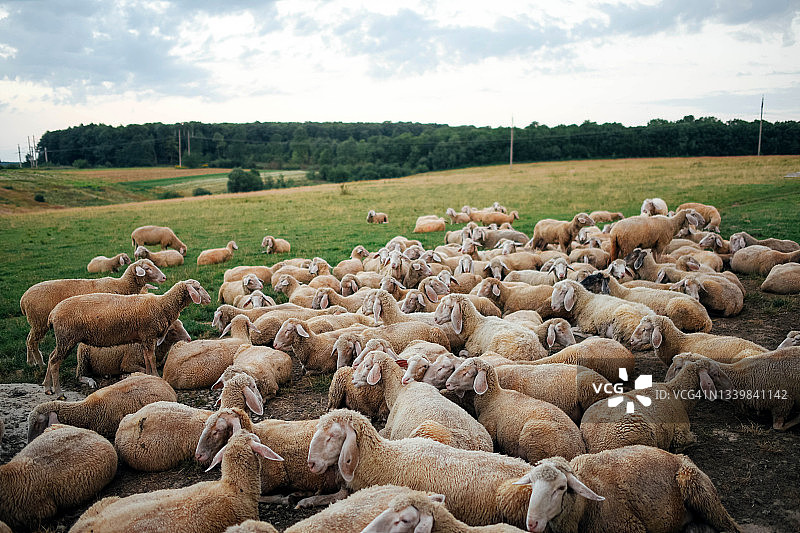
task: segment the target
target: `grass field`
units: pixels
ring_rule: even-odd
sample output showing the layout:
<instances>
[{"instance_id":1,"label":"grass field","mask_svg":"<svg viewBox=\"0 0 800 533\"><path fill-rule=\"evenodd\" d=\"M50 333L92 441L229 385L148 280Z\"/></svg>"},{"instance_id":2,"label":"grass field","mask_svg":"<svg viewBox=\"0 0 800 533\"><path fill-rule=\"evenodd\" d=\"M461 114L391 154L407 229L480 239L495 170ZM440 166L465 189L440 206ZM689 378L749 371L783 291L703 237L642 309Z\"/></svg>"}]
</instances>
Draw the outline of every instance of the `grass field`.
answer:
<instances>
[{"instance_id":1,"label":"grass field","mask_svg":"<svg viewBox=\"0 0 800 533\"><path fill-rule=\"evenodd\" d=\"M112 255L122 250L131 253L130 231L143 224L169 225L188 245L187 264L167 271L167 287L177 280L195 277L213 295L214 305L188 308L182 316L192 337L211 335L210 323L224 269L241 264L271 264L281 257L260 255L260 241L266 233L290 239L293 256L322 256L333 264L347 257L357 243L373 251L397 233L410 236L416 217L423 214L444 214L447 207L461 208L465 203L480 207L499 201L522 215L515 227L530 234L536 221L544 217L567 218L579 211L599 209L619 210L628 215L637 214L644 197L660 196L672 207L689 200L717 205L722 215L722 235L745 229L755 236L800 239L800 179L782 177L799 169L800 157L759 157L580 161L515 165L512 172L505 166L476 168L424 174L401 179L335 184L238 194L0 215L0 381L41 381L44 371L26 367L24 341L29 328L17 305L22 294L32 284L49 279L87 276L85 266L94 255ZM194 262L201 249L223 246L231 238L241 246L230 264L199 267ZM365 214L371 208L389 213L389 225L366 225ZM82 174L79 178L88 190L115 178L103 175ZM426 247L442 243L442 233L421 235ZM74 354L62 367L66 383L74 369ZM50 334L41 347L46 358L54 343Z\"/></svg>"}]
</instances>

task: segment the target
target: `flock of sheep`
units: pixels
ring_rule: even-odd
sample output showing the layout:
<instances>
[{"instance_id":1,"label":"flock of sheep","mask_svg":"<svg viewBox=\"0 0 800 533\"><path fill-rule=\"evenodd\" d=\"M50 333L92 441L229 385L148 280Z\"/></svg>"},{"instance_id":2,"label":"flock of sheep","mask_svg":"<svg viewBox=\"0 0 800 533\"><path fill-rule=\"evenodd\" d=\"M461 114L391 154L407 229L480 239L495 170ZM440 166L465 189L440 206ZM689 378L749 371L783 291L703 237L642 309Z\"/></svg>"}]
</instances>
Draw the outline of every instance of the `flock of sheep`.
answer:
<instances>
[{"instance_id":1,"label":"flock of sheep","mask_svg":"<svg viewBox=\"0 0 800 533\"><path fill-rule=\"evenodd\" d=\"M51 328L57 341L43 382L46 392L60 398L59 366L77 345L79 380L95 387L94 375L131 375L76 402L55 400L38 405L29 415L28 445L0 470L0 531L35 528L43 521L91 499L114 477L119 459L138 471L161 472L192 458L212 468L221 463L220 480L95 502L69 531L277 531L257 518L260 502L329 507L285 530L289 532L326 531L402 532L535 531L740 531L723 506L711 479L686 456L672 453L694 442L690 417L697 402L720 397L746 410L771 412L774 430L788 430L800 422L800 332L792 331L775 351L737 337L714 335L709 313L730 317L742 311L744 290L735 273L758 273L767 277L761 289L789 294L800 292L800 246L795 242L736 234L728 241L719 236L720 215L714 207L696 203L680 205L672 214L661 199L647 199L637 217L602 211L577 214L571 221L539 220L531 237L510 226L520 216L498 204L482 209L447 210L451 223L465 224L432 250L398 235L374 253L359 245L335 267L320 257L285 259L271 266L238 266L225 272L212 322L221 338L191 340L178 317L185 307L211 303L209 293L195 280L178 281L161 296L147 291L167 279L161 269L182 264L187 246L167 227L147 226L133 230L134 263L124 254L90 261L88 272L126 270L119 278L44 281L29 288L19 302L31 328L27 341L27 363L45 365L38 344ZM250 420L291 378L293 359L308 373L332 373L327 414L316 420ZM621 387L647 349L668 367L666 381L624 393ZM175 389L221 388L217 412L178 404ZM198 265L228 261L237 246L232 240L227 247L200 253ZM430 215L418 219L415 231L444 231L445 219ZM289 242L267 235L261 244L266 253L289 253ZM267 285L289 300L279 304L261 290ZM367 222L388 223L387 214L369 211ZM161 244L162 252L149 252L147 244Z\"/></svg>"}]
</instances>

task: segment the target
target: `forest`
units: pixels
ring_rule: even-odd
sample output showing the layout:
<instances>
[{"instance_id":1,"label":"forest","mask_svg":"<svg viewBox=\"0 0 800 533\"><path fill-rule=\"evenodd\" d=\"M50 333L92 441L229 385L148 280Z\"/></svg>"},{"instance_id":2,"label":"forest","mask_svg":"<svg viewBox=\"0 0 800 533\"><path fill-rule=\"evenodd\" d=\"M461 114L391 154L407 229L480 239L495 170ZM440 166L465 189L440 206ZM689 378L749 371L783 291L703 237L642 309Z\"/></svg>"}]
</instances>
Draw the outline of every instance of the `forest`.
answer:
<instances>
[{"instance_id":1,"label":"forest","mask_svg":"<svg viewBox=\"0 0 800 533\"><path fill-rule=\"evenodd\" d=\"M39 159L53 164L80 167L136 167L180 164L185 167L207 166L307 170L311 177L331 181L389 178L430 171L509 162L511 128L505 127L455 126L399 122L367 123L316 122L294 123L255 122L242 124L186 122L179 124L150 123L115 127L101 124L82 125L44 133L38 144ZM653 119L645 126L626 126L616 123L546 126L536 122L513 130L513 161L518 162L622 158L756 155L758 147L759 122L738 119L725 122L713 117L696 118L690 115L676 121ZM800 121L763 122L761 153L765 155L791 155L800 153Z\"/></svg>"}]
</instances>

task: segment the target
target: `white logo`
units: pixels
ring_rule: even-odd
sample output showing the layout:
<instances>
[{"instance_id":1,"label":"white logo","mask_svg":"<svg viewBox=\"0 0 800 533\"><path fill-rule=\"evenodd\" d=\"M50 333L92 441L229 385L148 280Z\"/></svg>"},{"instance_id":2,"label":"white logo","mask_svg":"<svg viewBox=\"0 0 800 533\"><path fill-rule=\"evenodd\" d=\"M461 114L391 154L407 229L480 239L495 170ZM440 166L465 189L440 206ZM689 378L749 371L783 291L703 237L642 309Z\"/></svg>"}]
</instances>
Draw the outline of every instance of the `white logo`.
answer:
<instances>
[{"instance_id":1,"label":"white logo","mask_svg":"<svg viewBox=\"0 0 800 533\"><path fill-rule=\"evenodd\" d=\"M640 375L634 382L634 390L639 390L653 386L652 385L652 375ZM608 407L616 407L622 403L625 399L623 396L615 396L608 398ZM649 406L652 402L651 398L638 394L634 396L645 407ZM635 410L634 401L627 401L626 406L626 413L634 413ZM628 381L628 375L625 368L619 368L619 376L622 381Z\"/></svg>"}]
</instances>

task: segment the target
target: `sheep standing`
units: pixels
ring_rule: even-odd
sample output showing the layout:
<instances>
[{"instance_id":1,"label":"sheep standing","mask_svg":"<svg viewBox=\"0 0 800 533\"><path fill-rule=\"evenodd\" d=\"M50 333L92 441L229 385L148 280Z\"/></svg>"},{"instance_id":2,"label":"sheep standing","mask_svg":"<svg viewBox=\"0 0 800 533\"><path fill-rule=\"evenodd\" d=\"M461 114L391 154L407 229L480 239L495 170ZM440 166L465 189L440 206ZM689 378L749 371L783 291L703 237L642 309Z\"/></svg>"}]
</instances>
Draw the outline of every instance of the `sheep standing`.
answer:
<instances>
[{"instance_id":1,"label":"sheep standing","mask_svg":"<svg viewBox=\"0 0 800 533\"><path fill-rule=\"evenodd\" d=\"M169 227L165 227L148 225L139 227L134 230L131 235L132 243L134 248L143 245L160 244L162 249L173 248L185 256L187 251L187 247L175 234Z\"/></svg>"},{"instance_id":2,"label":"sheep standing","mask_svg":"<svg viewBox=\"0 0 800 533\"><path fill-rule=\"evenodd\" d=\"M446 382L447 389L453 391L474 391L473 404L479 421L489 432L501 451L521 458L531 463L544 458L555 456L572 458L587 451L579 429L564 411L549 403L533 398L515 390L501 388L496 371L492 366L478 358L469 358L458 367Z\"/></svg>"},{"instance_id":3,"label":"sheep standing","mask_svg":"<svg viewBox=\"0 0 800 533\"><path fill-rule=\"evenodd\" d=\"M131 263L129 256L125 253L120 253L110 258L103 256L94 257L87 265L87 270L89 273L112 272L117 272L120 267L127 265Z\"/></svg>"},{"instance_id":4,"label":"sheep standing","mask_svg":"<svg viewBox=\"0 0 800 533\"><path fill-rule=\"evenodd\" d=\"M232 436L229 442L214 458L211 468L222 461L222 475L220 480L201 482L181 489L166 489L124 497L107 497L90 507L69 530L74 533L116 531L168 531L217 532L248 519L257 519L261 469L257 456L276 461L282 461L281 457L260 442L259 438L251 433L241 430Z\"/></svg>"},{"instance_id":5,"label":"sheep standing","mask_svg":"<svg viewBox=\"0 0 800 533\"><path fill-rule=\"evenodd\" d=\"M579 456L568 462L564 458L556 457L542 460L516 483L532 486L526 519L527 531L543 533L549 524L551 531L597 533L622 530L631 531L702 531L711 526L717 531L741 532L740 528L723 507L712 481L686 456L673 454L653 447L637 445Z\"/></svg>"},{"instance_id":6,"label":"sheep standing","mask_svg":"<svg viewBox=\"0 0 800 533\"><path fill-rule=\"evenodd\" d=\"M165 250L158 252L152 252L144 246L138 246L134 253L135 258L140 259L149 259L157 266L162 268L166 267L179 266L184 264L184 255L175 250Z\"/></svg>"},{"instance_id":7,"label":"sheep standing","mask_svg":"<svg viewBox=\"0 0 800 533\"><path fill-rule=\"evenodd\" d=\"M163 338L182 310L193 302L200 305L210 303L210 296L196 280L179 281L163 295L145 294L141 295L93 294L70 297L55 306L48 319L48 326L52 326L56 339L56 346L50 356L44 381L45 393L63 396L59 382L59 372L61 363L73 347L80 342L94 346L103 347L140 342L146 349L145 365L147 373L157 375L155 356L155 347L158 340Z\"/></svg>"},{"instance_id":8,"label":"sheep standing","mask_svg":"<svg viewBox=\"0 0 800 533\"><path fill-rule=\"evenodd\" d=\"M531 248L544 250L549 243L558 244L560 250L569 253L572 241L576 238L581 228L595 225L595 221L586 213L577 213L571 221L561 221L553 219L542 219L535 224L533 237L529 243Z\"/></svg>"},{"instance_id":9,"label":"sheep standing","mask_svg":"<svg viewBox=\"0 0 800 533\"><path fill-rule=\"evenodd\" d=\"M262 253L289 253L291 249L291 245L287 240L280 238L275 238L274 236L268 235L263 238L261 243Z\"/></svg>"},{"instance_id":10,"label":"sheep standing","mask_svg":"<svg viewBox=\"0 0 800 533\"><path fill-rule=\"evenodd\" d=\"M705 222L698 213L692 210L681 211L670 217L664 216L634 216L616 222L612 228L610 234L611 239L610 252L612 261L620 257L624 257L636 248L651 248L655 258L659 259L664 250L678 231L687 224L699 226Z\"/></svg>"},{"instance_id":11,"label":"sheep standing","mask_svg":"<svg viewBox=\"0 0 800 533\"><path fill-rule=\"evenodd\" d=\"M39 348L39 344L48 330L48 316L55 306L63 300L72 296L95 293L139 294L148 283L163 283L167 278L150 260L140 260L130 264L120 278L105 277L98 279L65 279L44 281L36 284L27 289L20 299L20 308L31 328L26 341L28 365L45 365Z\"/></svg>"},{"instance_id":12,"label":"sheep standing","mask_svg":"<svg viewBox=\"0 0 800 533\"><path fill-rule=\"evenodd\" d=\"M91 430L58 424L53 426L25 447L7 463L0 466L0 523L5 522L16 530L36 528L40 522L55 515L60 511L72 508L93 497L114 478L117 468L117 455L113 447L107 440Z\"/></svg>"},{"instance_id":13,"label":"sheep standing","mask_svg":"<svg viewBox=\"0 0 800 533\"><path fill-rule=\"evenodd\" d=\"M233 256L233 251L239 249L235 241L229 241L225 248L220 248L203 250L199 255L197 259L197 265L208 265L221 263L230 260Z\"/></svg>"}]
</instances>

